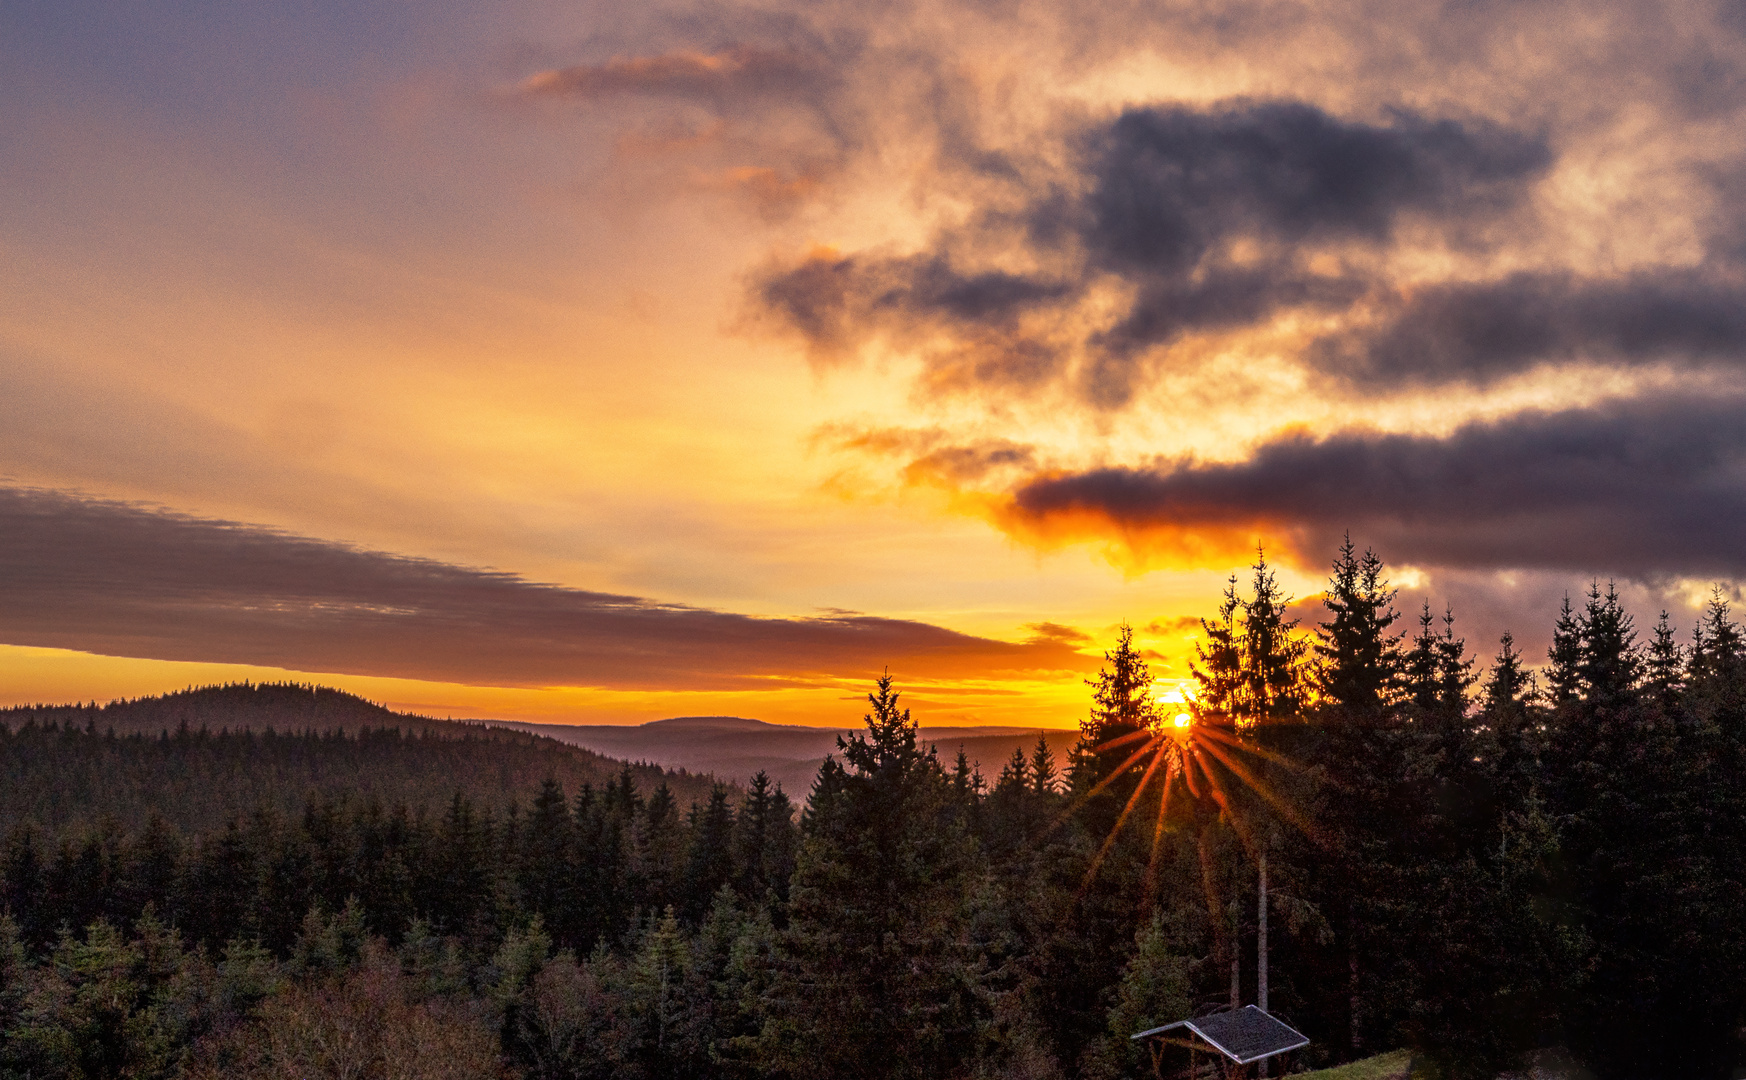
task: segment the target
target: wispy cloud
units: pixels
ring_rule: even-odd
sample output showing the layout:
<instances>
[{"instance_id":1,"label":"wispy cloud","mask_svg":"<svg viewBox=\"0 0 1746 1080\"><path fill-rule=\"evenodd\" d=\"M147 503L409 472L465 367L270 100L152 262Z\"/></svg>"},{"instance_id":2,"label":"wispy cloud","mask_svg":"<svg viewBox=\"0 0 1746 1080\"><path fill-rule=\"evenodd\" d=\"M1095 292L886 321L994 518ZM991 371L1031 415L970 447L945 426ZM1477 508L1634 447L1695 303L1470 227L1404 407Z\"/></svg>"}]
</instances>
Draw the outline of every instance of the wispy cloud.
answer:
<instances>
[{"instance_id":1,"label":"wispy cloud","mask_svg":"<svg viewBox=\"0 0 1746 1080\"><path fill-rule=\"evenodd\" d=\"M8 487L0 498L0 639L9 644L58 647L123 656L239 663L499 686L579 686L630 689L743 689L860 681L887 667L910 679L995 677L1081 670L1092 664L1072 637L1043 635L1018 645L964 634L919 622L836 612L814 617L761 618L532 582L514 574L393 555L246 525L52 491Z\"/></svg>"},{"instance_id":2,"label":"wispy cloud","mask_svg":"<svg viewBox=\"0 0 1746 1080\"><path fill-rule=\"evenodd\" d=\"M819 57L798 51L741 45L712 53L685 51L654 55L616 58L600 63L549 69L526 78L518 87L524 95L596 98L616 94L662 94L720 102L743 95L772 95L783 97L819 92L836 81L830 66Z\"/></svg>"},{"instance_id":3,"label":"wispy cloud","mask_svg":"<svg viewBox=\"0 0 1746 1080\"><path fill-rule=\"evenodd\" d=\"M670 165L682 162L688 189L739 194L771 220L782 217L822 194L868 141L868 118L851 86L859 46L854 37L826 36L794 19L777 26L741 27L745 38L710 48L679 47L545 69L525 77L508 93L511 99L530 104L542 102L559 111L581 109L621 126L617 142L625 167L649 170L649 163L635 164L655 150Z\"/></svg>"}]
</instances>

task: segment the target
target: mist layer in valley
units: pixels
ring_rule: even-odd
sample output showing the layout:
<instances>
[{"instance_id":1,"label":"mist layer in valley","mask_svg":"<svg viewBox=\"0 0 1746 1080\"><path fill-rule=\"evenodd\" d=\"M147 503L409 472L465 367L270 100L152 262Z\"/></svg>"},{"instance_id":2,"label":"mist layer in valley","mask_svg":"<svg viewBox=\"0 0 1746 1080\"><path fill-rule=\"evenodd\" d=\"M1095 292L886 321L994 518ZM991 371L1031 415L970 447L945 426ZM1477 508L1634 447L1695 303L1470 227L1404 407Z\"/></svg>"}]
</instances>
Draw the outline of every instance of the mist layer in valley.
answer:
<instances>
[{"instance_id":1,"label":"mist layer in valley","mask_svg":"<svg viewBox=\"0 0 1746 1080\"><path fill-rule=\"evenodd\" d=\"M712 773L719 780L742 784L761 770L796 798L805 798L825 757L837 753L837 738L862 728L831 728L774 724L750 718L719 716L669 718L633 726L544 724L516 722L490 722L497 726L542 735L621 760L646 762L696 773ZM921 742L935 746L943 762L950 768L961 748L971 764L991 783L1016 750L1029 755L1040 733L1046 737L1057 762L1064 762L1080 734L1075 729L1043 729L1008 726L920 727Z\"/></svg>"}]
</instances>

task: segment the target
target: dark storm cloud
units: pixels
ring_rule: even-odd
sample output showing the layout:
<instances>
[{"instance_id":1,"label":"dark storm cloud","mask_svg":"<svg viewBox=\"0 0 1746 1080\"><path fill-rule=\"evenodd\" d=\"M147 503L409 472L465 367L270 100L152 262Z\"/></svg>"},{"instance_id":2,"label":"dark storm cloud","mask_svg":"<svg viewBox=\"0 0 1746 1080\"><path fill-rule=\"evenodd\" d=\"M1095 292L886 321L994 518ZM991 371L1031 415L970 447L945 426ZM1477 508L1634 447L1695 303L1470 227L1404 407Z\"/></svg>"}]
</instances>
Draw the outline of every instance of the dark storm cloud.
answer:
<instances>
[{"instance_id":1,"label":"dark storm cloud","mask_svg":"<svg viewBox=\"0 0 1746 1080\"><path fill-rule=\"evenodd\" d=\"M1351 122L1298 102L1259 102L1202 110L1174 106L1137 109L1070 135L1074 163L1070 176L1031 195L1023 210L985 213L964 228L939 234L930 250L898 258L871 253L820 256L767 273L755 290L760 306L805 340L816 359L841 358L880 335L900 345L931 341L936 381L959 387L1026 387L1070 377L1084 398L1102 407L1122 406L1133 394L1146 351L1192 333L1256 324L1283 310L1343 311L1378 286L1344 256L1350 248L1379 250L1407 220L1426 224L1457 245L1471 226L1516 206L1552 159L1543 139L1478 121L1460 122L1397 111L1380 123ZM1128 296L1114 316L1092 319L1074 313L1096 286L1121 284ZM1002 240L1044 271L1019 272L981 265L974 253Z\"/></svg>"},{"instance_id":2,"label":"dark storm cloud","mask_svg":"<svg viewBox=\"0 0 1746 1080\"><path fill-rule=\"evenodd\" d=\"M1729 267L1644 272L1614 279L1583 279L1571 274L1516 274L1495 282L1447 284L1420 288L1372 325L1318 341L1313 351L1319 368L1343 378L1370 384L1458 381L1481 383L1546 362L1584 360L1612 366L1670 362L1694 365L1737 364L1746 359L1746 286Z\"/></svg>"},{"instance_id":3,"label":"dark storm cloud","mask_svg":"<svg viewBox=\"0 0 1746 1080\"><path fill-rule=\"evenodd\" d=\"M979 638L912 621L837 613L815 618L759 618L530 582L515 575L381 553L247 526L33 489L0 489L0 642L157 659L256 664L307 670L499 685L561 685L661 689L738 689L800 684L819 679L862 678L887 666L912 677L1082 669L1088 662L1067 642L1044 638L1020 645Z\"/></svg>"},{"instance_id":4,"label":"dark storm cloud","mask_svg":"<svg viewBox=\"0 0 1746 1080\"><path fill-rule=\"evenodd\" d=\"M1264 444L1247 460L1228 464L1175 463L1146 468L1111 468L1034 478L1015 489L1006 522L1015 530L1045 530L1061 525L1133 538L1155 530L1190 536L1202 531L1245 531L1290 546L1313 566L1350 530L1397 561L1436 566L1541 568L1642 576L1685 574L1737 576L1746 569L1746 402L1661 399L1596 409L1520 414L1502 422L1468 424L1447 437L1349 432L1320 438L1295 434Z\"/></svg>"},{"instance_id":5,"label":"dark storm cloud","mask_svg":"<svg viewBox=\"0 0 1746 1080\"><path fill-rule=\"evenodd\" d=\"M1346 122L1301 102L1267 102L1204 112L1183 108L1131 109L1106 129L1086 134L1091 192L1082 205L1068 210L1096 265L1138 273L1185 274L1234 236L1292 245L1330 239L1386 240L1403 213L1416 212L1454 221L1510 203L1551 160L1543 141L1486 124L1427 119L1402 110L1380 125ZM1061 228L1046 215L1040 229L1045 235Z\"/></svg>"}]
</instances>

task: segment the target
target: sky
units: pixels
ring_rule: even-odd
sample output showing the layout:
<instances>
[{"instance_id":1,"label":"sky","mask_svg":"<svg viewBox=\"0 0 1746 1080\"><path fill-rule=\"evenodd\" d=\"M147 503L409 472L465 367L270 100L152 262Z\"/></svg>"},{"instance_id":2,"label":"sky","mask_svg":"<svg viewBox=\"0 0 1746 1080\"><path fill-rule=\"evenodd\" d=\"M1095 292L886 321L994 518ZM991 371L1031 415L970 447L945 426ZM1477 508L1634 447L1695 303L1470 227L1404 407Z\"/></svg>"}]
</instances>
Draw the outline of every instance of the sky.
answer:
<instances>
[{"instance_id":1,"label":"sky","mask_svg":"<svg viewBox=\"0 0 1746 1080\"><path fill-rule=\"evenodd\" d=\"M1643 632L1664 608L1683 630L1715 587L1737 598L1746 551L1746 15L1733 3L924 0L641 4L358 0L16 0L0 7L0 703L110 699L236 679L318 681L424 714L601 724L716 713L831 726L854 722L873 676L889 668L924 723L1074 725L1087 708L1087 677L1126 621L1165 681L1186 678L1198 620L1263 547L1307 626L1343 535L1385 559L1405 611L1448 609L1481 659L1504 631L1542 651L1562 597L1614 580Z\"/></svg>"}]
</instances>

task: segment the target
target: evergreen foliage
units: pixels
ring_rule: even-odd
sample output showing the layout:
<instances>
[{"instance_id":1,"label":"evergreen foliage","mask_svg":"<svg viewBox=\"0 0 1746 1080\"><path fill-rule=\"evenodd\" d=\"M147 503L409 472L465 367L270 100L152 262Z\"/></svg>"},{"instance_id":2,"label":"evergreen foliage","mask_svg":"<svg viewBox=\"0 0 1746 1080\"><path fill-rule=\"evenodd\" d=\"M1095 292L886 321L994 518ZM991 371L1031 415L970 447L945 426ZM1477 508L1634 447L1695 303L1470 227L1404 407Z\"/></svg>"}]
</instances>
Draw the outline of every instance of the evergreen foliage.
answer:
<instances>
[{"instance_id":1,"label":"evergreen foliage","mask_svg":"<svg viewBox=\"0 0 1746 1080\"><path fill-rule=\"evenodd\" d=\"M1559 613L1546 668L1532 672L1509 634L1481 672L1447 609L1402 636L1383 561L1347 541L1336 554L1315 632L1297 630L1271 571L1259 561L1242 596L1234 577L1199 646L1194 722L1227 732L1192 788L1175 772L1169 801L1139 781L1153 748L1177 745L1151 695L1151 672L1125 626L1108 654L1064 777L1044 741L1004 762L990 784L963 754L949 766L925 743L889 674L876 682L862 732L842 739L800 810L762 774L741 792L680 774L615 764L531 738L376 727L374 713L306 689L230 688L204 701L206 727L110 735L120 708L16 711L0 737L0 1077L717 1078L1124 1077L1150 1069L1126 1035L1182 1016L1254 1000L1259 932L1256 861L1267 856L1270 1008L1316 1040L1300 1063L1325 1065L1406 1044L1421 1073L1491 1079L1554 1041L1604 1079L1732 1076L1746 1009L1746 925L1738 918L1746 824L1746 641L1719 592L1682 648L1665 616L1642 645L1615 589L1596 585ZM216 701L349 710L357 723L314 734L225 721Z\"/></svg>"}]
</instances>

